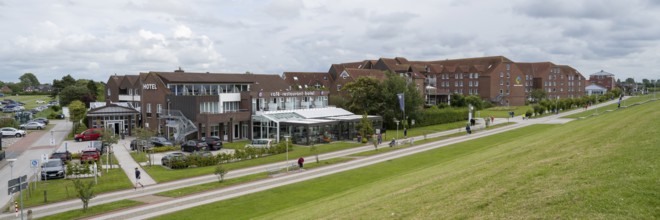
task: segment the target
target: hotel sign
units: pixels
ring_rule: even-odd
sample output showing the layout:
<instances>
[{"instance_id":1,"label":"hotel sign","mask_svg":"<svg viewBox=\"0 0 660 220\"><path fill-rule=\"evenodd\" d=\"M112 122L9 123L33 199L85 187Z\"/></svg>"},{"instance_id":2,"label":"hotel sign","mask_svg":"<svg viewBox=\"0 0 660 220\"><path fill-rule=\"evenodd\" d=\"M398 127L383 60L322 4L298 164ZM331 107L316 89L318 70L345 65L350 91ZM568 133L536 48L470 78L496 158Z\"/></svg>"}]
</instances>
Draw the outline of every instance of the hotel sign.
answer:
<instances>
[{"instance_id":1,"label":"hotel sign","mask_svg":"<svg viewBox=\"0 0 660 220\"><path fill-rule=\"evenodd\" d=\"M157 90L157 88L156 84L143 84L143 89L146 90Z\"/></svg>"},{"instance_id":2,"label":"hotel sign","mask_svg":"<svg viewBox=\"0 0 660 220\"><path fill-rule=\"evenodd\" d=\"M281 96L285 97L302 96L311 96L316 95L316 92L314 91L289 91L285 92L271 92L270 95L272 97L277 97Z\"/></svg>"}]
</instances>

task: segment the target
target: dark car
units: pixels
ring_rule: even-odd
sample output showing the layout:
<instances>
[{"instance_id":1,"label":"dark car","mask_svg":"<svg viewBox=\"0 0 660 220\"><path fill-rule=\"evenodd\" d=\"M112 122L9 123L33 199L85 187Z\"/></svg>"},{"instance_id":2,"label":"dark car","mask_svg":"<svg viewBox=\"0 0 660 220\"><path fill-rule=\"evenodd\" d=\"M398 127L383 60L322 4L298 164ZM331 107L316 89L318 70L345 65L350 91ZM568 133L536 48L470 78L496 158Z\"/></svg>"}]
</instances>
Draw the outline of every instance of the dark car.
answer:
<instances>
[{"instance_id":1,"label":"dark car","mask_svg":"<svg viewBox=\"0 0 660 220\"><path fill-rule=\"evenodd\" d=\"M47 162L42 165L41 178L43 180L57 178L65 178L66 172L64 164L62 160L56 158L54 159L49 159L48 162Z\"/></svg>"},{"instance_id":2,"label":"dark car","mask_svg":"<svg viewBox=\"0 0 660 220\"><path fill-rule=\"evenodd\" d=\"M172 166L172 162L177 161L185 161L187 156L185 154L178 152L174 152L176 153L171 153L164 156L161 160L161 164L164 166L168 166L168 167Z\"/></svg>"},{"instance_id":3,"label":"dark car","mask_svg":"<svg viewBox=\"0 0 660 220\"><path fill-rule=\"evenodd\" d=\"M209 146L205 143L207 142L196 140L189 140L184 143L181 146L182 151L189 152L200 151L205 149Z\"/></svg>"},{"instance_id":4,"label":"dark car","mask_svg":"<svg viewBox=\"0 0 660 220\"><path fill-rule=\"evenodd\" d=\"M65 115L63 114L60 114L56 115L56 118L59 119L64 119L65 117Z\"/></svg>"},{"instance_id":5,"label":"dark car","mask_svg":"<svg viewBox=\"0 0 660 220\"><path fill-rule=\"evenodd\" d=\"M139 147L143 147L143 150L146 149L150 148L152 146L145 140L135 139L131 141L130 145L130 149L134 151L139 149Z\"/></svg>"},{"instance_id":6,"label":"dark car","mask_svg":"<svg viewBox=\"0 0 660 220\"><path fill-rule=\"evenodd\" d=\"M43 124L47 125L49 124L49 120L47 118L39 117L41 118L37 118L33 119L33 121L37 121L42 123Z\"/></svg>"},{"instance_id":7,"label":"dark car","mask_svg":"<svg viewBox=\"0 0 660 220\"><path fill-rule=\"evenodd\" d=\"M216 136L210 136L212 137L208 137L202 138L202 141L205 141L207 145L207 149L210 150L217 150L222 149L222 142L220 138Z\"/></svg>"},{"instance_id":8,"label":"dark car","mask_svg":"<svg viewBox=\"0 0 660 220\"><path fill-rule=\"evenodd\" d=\"M163 146L173 146L173 143L166 139L167 138L161 137L151 137L150 139L150 143L154 146L158 147Z\"/></svg>"},{"instance_id":9,"label":"dark car","mask_svg":"<svg viewBox=\"0 0 660 220\"><path fill-rule=\"evenodd\" d=\"M65 163L72 160L72 154L68 151L64 152L55 152L48 158L52 159L56 159L57 158L61 160Z\"/></svg>"}]
</instances>

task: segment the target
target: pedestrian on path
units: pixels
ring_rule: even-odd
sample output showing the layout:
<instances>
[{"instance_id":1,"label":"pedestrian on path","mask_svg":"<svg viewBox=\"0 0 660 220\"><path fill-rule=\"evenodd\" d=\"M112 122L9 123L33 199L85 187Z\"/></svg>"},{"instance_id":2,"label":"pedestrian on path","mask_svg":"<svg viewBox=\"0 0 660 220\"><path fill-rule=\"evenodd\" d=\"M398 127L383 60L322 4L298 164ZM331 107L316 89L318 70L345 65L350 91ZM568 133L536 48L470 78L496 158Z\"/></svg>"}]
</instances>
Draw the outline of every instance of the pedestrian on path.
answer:
<instances>
[{"instance_id":1,"label":"pedestrian on path","mask_svg":"<svg viewBox=\"0 0 660 220\"><path fill-rule=\"evenodd\" d=\"M404 138L407 138L407 128L404 128Z\"/></svg>"},{"instance_id":2,"label":"pedestrian on path","mask_svg":"<svg viewBox=\"0 0 660 220\"><path fill-rule=\"evenodd\" d=\"M143 189L144 187L144 185L140 183L141 175L141 173L137 167L135 169L135 176L136 180L135 181L134 190L136 189L139 184Z\"/></svg>"},{"instance_id":3,"label":"pedestrian on path","mask_svg":"<svg viewBox=\"0 0 660 220\"><path fill-rule=\"evenodd\" d=\"M491 117L491 123L494 123L494 118L491 114L490 119Z\"/></svg>"},{"instance_id":4,"label":"pedestrian on path","mask_svg":"<svg viewBox=\"0 0 660 220\"><path fill-rule=\"evenodd\" d=\"M471 130L469 122L468 124L467 124L465 129L466 129L467 134L471 134Z\"/></svg>"},{"instance_id":5,"label":"pedestrian on path","mask_svg":"<svg viewBox=\"0 0 660 220\"><path fill-rule=\"evenodd\" d=\"M304 159L305 158L301 157L298 159L298 164L300 169L302 170L303 169Z\"/></svg>"}]
</instances>

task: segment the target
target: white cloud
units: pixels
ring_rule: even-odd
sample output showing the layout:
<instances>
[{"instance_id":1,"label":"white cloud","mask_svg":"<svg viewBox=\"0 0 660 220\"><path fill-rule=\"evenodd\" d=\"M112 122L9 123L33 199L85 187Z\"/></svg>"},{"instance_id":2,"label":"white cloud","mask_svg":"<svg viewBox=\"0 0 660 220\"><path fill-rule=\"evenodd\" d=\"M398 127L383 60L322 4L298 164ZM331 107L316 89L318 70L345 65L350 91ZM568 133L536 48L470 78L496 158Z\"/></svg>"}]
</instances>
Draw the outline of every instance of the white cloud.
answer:
<instances>
[{"instance_id":1,"label":"white cloud","mask_svg":"<svg viewBox=\"0 0 660 220\"><path fill-rule=\"evenodd\" d=\"M107 79L109 73L128 74L154 70L172 70L180 66L188 71L213 72L250 72L280 74L284 71L327 71L330 64L398 56L422 60L502 55L517 61L546 61L570 65L586 74L606 69L621 78L659 78L654 64L660 57L657 51L660 44L660 22L660 5L652 0L610 1L559 0L543 1L441 1L421 0L413 1L379 0L356 1L348 0L281 0L205 1L142 0L69 2L1 1L2 20L13 22L0 22L0 28L11 31L0 32L0 81L16 81L23 72L33 72L43 83L70 73L74 78ZM25 16L25 11L31 11L30 16Z\"/></svg>"}]
</instances>

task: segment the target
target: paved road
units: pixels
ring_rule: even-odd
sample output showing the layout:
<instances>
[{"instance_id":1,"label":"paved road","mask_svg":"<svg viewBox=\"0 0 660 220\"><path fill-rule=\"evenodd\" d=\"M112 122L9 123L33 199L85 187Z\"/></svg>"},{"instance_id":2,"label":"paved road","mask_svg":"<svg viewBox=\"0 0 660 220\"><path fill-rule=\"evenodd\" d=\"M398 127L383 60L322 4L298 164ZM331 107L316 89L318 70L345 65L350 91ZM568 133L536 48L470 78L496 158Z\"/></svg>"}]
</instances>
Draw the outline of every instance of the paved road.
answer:
<instances>
[{"instance_id":1,"label":"paved road","mask_svg":"<svg viewBox=\"0 0 660 220\"><path fill-rule=\"evenodd\" d=\"M509 121L518 122L514 125L491 130L484 131L431 143L416 146L368 157L358 159L348 162L305 171L298 173L294 172L260 181L229 187L185 197L161 201L94 217L100 219L142 219L177 211L195 206L235 197L309 179L357 168L392 159L441 147L460 142L470 140L519 128L538 123L558 123L565 122L569 120L557 118L584 110L579 109L538 119L524 120L520 117L508 119L497 119L495 124ZM92 206L127 199L137 199L160 192L200 184L217 181L217 177L213 175L207 175L198 177L154 185L136 191L132 189L102 194L93 199L89 204ZM35 218L80 208L83 204L78 200L70 200L63 202L32 208ZM228 179L267 171L273 169L281 168L286 164L295 163L295 159L285 163L281 162L231 171L226 177ZM322 160L349 155L360 152L373 150L373 146L369 145L320 155L318 159ZM440 136L463 131L459 129L427 135L428 137ZM0 219L14 219L12 214L1 214ZM614 101L593 106L598 107L615 102ZM313 157L304 158L308 161L314 161ZM385 142L381 147L387 146Z\"/></svg>"}]
</instances>

